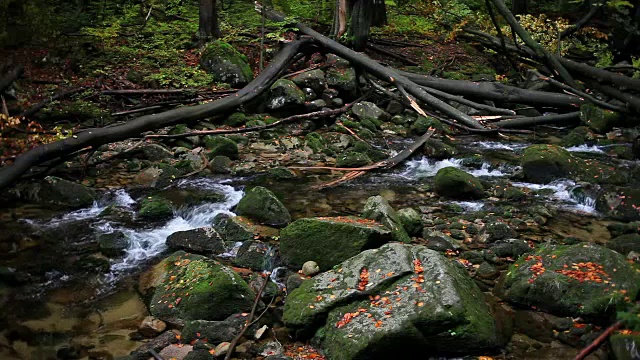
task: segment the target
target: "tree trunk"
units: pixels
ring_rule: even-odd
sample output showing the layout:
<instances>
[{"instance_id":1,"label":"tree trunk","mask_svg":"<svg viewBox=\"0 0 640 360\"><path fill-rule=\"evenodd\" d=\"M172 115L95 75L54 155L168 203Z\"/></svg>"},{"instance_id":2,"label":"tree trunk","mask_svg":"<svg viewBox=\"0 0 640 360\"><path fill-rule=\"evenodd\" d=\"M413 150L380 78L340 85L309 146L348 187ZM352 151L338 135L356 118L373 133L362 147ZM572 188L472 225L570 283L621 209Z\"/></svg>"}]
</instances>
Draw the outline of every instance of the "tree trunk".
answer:
<instances>
[{"instance_id":1,"label":"tree trunk","mask_svg":"<svg viewBox=\"0 0 640 360\"><path fill-rule=\"evenodd\" d=\"M216 0L199 0L199 32L198 32L200 43L202 44L214 38L219 38L221 34L219 27L216 5Z\"/></svg>"},{"instance_id":2,"label":"tree trunk","mask_svg":"<svg viewBox=\"0 0 640 360\"><path fill-rule=\"evenodd\" d=\"M356 0L353 5L353 8L351 16L351 27L350 31L353 38L353 49L360 52L365 50L370 31L373 12L372 4L372 0Z\"/></svg>"},{"instance_id":3,"label":"tree trunk","mask_svg":"<svg viewBox=\"0 0 640 360\"><path fill-rule=\"evenodd\" d=\"M513 0L511 10L514 15L527 14L528 12L528 0Z\"/></svg>"}]
</instances>

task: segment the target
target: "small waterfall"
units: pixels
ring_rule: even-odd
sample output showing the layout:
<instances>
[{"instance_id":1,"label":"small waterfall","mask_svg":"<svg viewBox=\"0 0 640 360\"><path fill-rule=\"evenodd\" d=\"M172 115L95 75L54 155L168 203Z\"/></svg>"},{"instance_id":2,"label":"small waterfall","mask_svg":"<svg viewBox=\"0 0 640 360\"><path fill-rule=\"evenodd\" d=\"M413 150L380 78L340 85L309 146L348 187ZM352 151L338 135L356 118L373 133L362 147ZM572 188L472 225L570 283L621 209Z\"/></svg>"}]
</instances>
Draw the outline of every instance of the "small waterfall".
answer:
<instances>
[{"instance_id":1,"label":"small waterfall","mask_svg":"<svg viewBox=\"0 0 640 360\"><path fill-rule=\"evenodd\" d=\"M560 203L560 207L567 210L572 211L590 214L597 214L595 207L596 201L594 197L588 195L581 186L576 184L573 180L557 180L548 184L537 184L517 182L512 183L512 186L528 188L532 190L543 190L547 189L552 191L550 199Z\"/></svg>"},{"instance_id":2,"label":"small waterfall","mask_svg":"<svg viewBox=\"0 0 640 360\"><path fill-rule=\"evenodd\" d=\"M168 236L176 232L194 229L207 226L211 226L213 218L220 213L235 215L230 210L239 202L243 195L243 191L235 190L232 186L224 185L206 178L178 182L178 187L193 188L218 192L225 195L224 201L217 203L207 203L176 211L173 218L163 225L157 228L140 230L122 228L116 229L123 232L131 242L124 258L116 261L111 268L113 272L119 273L132 268L147 259L157 255L166 249L165 242Z\"/></svg>"},{"instance_id":3,"label":"small waterfall","mask_svg":"<svg viewBox=\"0 0 640 360\"><path fill-rule=\"evenodd\" d=\"M489 163L483 163L480 169L473 170L469 170L468 172L473 175L477 177L501 177L509 175L509 174L503 172L500 168L496 169L492 169Z\"/></svg>"},{"instance_id":4,"label":"small waterfall","mask_svg":"<svg viewBox=\"0 0 640 360\"><path fill-rule=\"evenodd\" d=\"M455 204L463 208L465 212L475 212L480 210L484 207L485 203L478 201L453 201L449 203Z\"/></svg>"},{"instance_id":5,"label":"small waterfall","mask_svg":"<svg viewBox=\"0 0 640 360\"><path fill-rule=\"evenodd\" d=\"M567 147L566 150L570 152L589 153L594 153L603 154L605 153L600 147L595 145L589 146L585 144L577 146Z\"/></svg>"},{"instance_id":6,"label":"small waterfall","mask_svg":"<svg viewBox=\"0 0 640 360\"><path fill-rule=\"evenodd\" d=\"M400 176L410 179L414 179L435 176L440 169L447 167L452 167L459 168L475 176L482 177L502 177L510 175L504 171L510 172L507 167L494 168L488 163L483 163L479 169L473 169L463 166L464 162L464 159L456 159L452 158L438 161L425 157L407 162L406 170L401 173Z\"/></svg>"}]
</instances>

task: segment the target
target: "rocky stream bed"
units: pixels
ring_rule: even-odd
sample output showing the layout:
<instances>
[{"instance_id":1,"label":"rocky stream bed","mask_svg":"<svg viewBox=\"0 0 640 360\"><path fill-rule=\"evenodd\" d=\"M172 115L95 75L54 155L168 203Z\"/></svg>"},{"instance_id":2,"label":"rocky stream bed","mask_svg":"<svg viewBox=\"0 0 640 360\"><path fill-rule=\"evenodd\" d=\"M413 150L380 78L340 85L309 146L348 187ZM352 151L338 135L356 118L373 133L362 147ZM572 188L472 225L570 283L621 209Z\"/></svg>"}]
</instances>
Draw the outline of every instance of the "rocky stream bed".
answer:
<instances>
[{"instance_id":1,"label":"rocky stream bed","mask_svg":"<svg viewBox=\"0 0 640 360\"><path fill-rule=\"evenodd\" d=\"M622 130L610 119L585 107L581 124L574 128L541 127L533 134L486 137L456 134L436 119L421 117L395 100L364 99L334 121L311 120L259 132L224 136L196 136L145 143L122 142L104 146L90 159L85 180L74 182L53 176L20 185L3 195L0 207L0 302L1 306L0 359L148 359L155 353L162 359L221 359L243 326L263 281L270 279L256 311L263 314L238 343L233 358L267 358L385 359L409 353L423 354L422 358L571 359L635 300L640 288L640 190L640 165L633 155L631 129ZM273 123L283 110L339 108L354 98L355 71L339 61L326 71L314 70L274 83L269 97L256 104L257 114L233 113L224 120L225 125L253 127ZM431 127L439 131L415 155L393 169L373 172L336 187L318 190L313 187L335 179L343 172L320 168L303 170L298 167L336 166L346 168L365 166L398 153ZM616 334L590 359L638 359L638 334ZM207 121L168 129L169 135L216 127Z\"/></svg>"}]
</instances>

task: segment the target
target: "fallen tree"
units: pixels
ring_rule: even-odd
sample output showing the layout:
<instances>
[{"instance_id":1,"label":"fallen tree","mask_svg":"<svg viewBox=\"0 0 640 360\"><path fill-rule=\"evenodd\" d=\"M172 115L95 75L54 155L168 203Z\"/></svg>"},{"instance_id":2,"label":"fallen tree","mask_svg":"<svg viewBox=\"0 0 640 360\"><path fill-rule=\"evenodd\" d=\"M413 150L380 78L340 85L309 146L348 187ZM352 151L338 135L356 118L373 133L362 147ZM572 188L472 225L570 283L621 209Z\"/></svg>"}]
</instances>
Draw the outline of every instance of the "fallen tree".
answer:
<instances>
[{"instance_id":1,"label":"fallen tree","mask_svg":"<svg viewBox=\"0 0 640 360\"><path fill-rule=\"evenodd\" d=\"M261 74L245 87L234 94L207 104L179 108L161 113L143 116L123 124L106 128L89 129L64 140L38 146L16 157L12 165L0 168L0 190L9 187L34 166L71 154L88 147L95 149L101 145L140 136L144 132L172 125L201 119L233 111L234 109L259 95L269 88L291 61L309 41L305 40L299 40L290 43L283 47L270 64Z\"/></svg>"}]
</instances>

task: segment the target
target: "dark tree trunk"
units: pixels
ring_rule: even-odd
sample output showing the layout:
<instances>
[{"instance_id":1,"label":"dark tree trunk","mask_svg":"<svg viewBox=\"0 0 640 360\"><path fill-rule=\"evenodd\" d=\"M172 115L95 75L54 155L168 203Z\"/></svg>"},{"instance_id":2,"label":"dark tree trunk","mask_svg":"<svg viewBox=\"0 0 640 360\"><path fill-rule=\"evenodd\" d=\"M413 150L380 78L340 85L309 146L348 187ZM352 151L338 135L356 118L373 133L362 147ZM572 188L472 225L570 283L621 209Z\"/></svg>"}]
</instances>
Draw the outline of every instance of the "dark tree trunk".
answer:
<instances>
[{"instance_id":1,"label":"dark tree trunk","mask_svg":"<svg viewBox=\"0 0 640 360\"><path fill-rule=\"evenodd\" d=\"M201 43L203 43L214 38L219 38L221 34L219 26L217 13L216 6L216 0L199 0L199 38Z\"/></svg>"},{"instance_id":2,"label":"dark tree trunk","mask_svg":"<svg viewBox=\"0 0 640 360\"><path fill-rule=\"evenodd\" d=\"M528 12L528 0L513 0L512 3L511 11L514 15L527 14Z\"/></svg>"},{"instance_id":3,"label":"dark tree trunk","mask_svg":"<svg viewBox=\"0 0 640 360\"><path fill-rule=\"evenodd\" d=\"M357 51L364 51L369 35L371 26L381 26L386 24L386 8L384 0L356 0L352 2L351 21L351 27L350 31L353 38L353 49Z\"/></svg>"}]
</instances>

